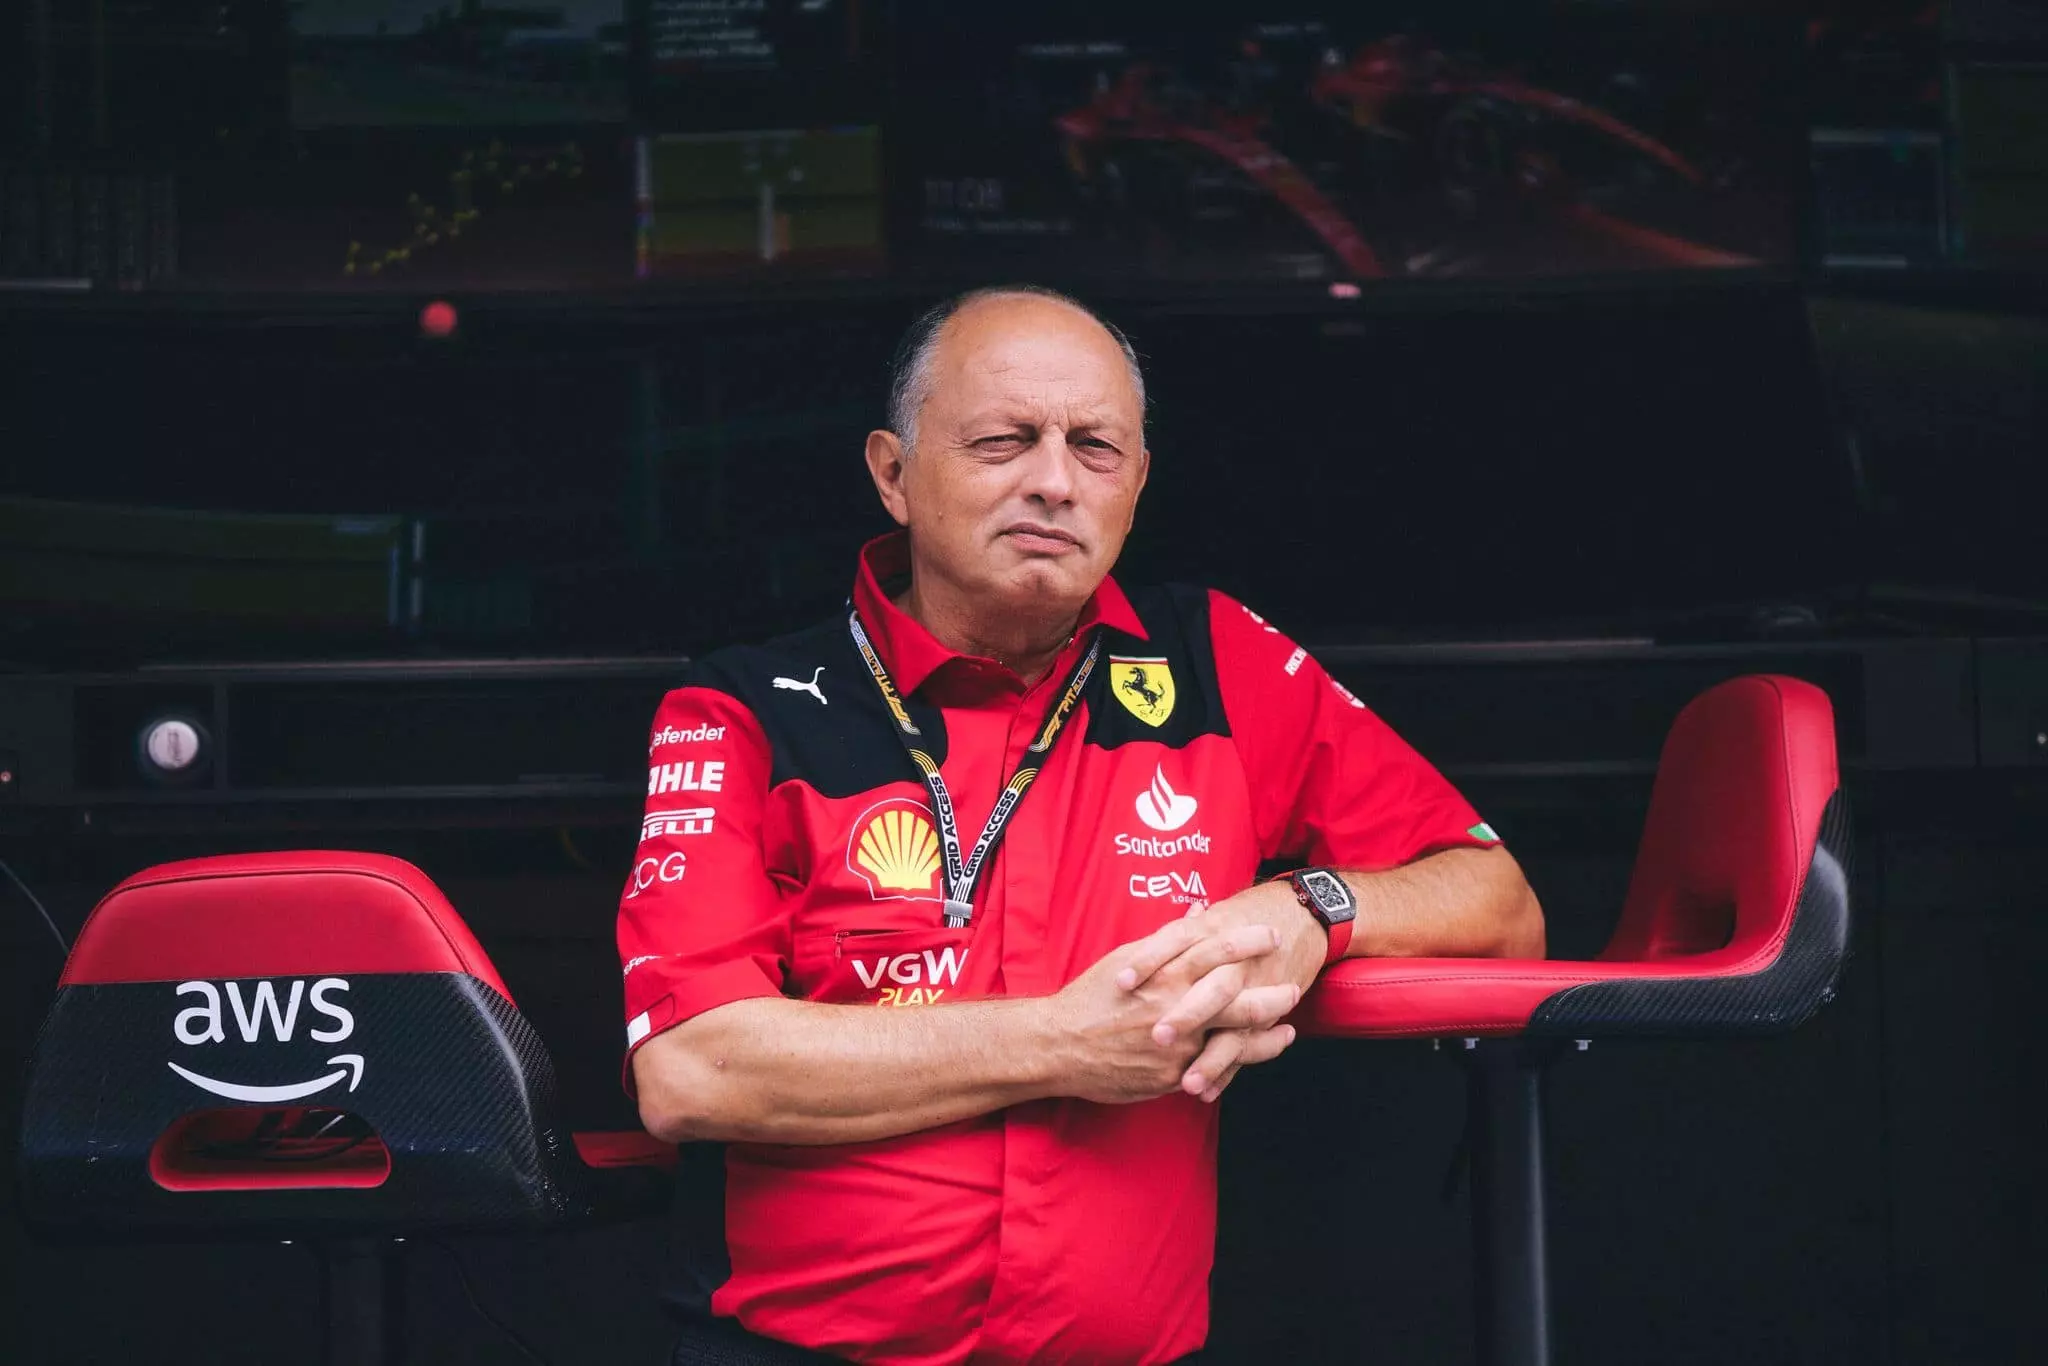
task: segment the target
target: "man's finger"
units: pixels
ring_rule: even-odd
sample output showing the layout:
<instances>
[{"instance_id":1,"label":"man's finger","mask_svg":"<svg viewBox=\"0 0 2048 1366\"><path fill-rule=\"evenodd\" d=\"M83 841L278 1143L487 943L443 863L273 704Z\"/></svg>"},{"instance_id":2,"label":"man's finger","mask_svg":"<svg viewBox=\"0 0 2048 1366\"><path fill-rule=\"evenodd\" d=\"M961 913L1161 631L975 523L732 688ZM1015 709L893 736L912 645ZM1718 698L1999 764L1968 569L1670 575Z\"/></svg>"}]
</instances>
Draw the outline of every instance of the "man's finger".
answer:
<instances>
[{"instance_id":1,"label":"man's finger","mask_svg":"<svg viewBox=\"0 0 2048 1366\"><path fill-rule=\"evenodd\" d=\"M1242 1068L1243 1064L1241 1059L1225 1069L1221 1076L1200 1094L1199 1098L1206 1104L1213 1104L1228 1086Z\"/></svg>"},{"instance_id":2,"label":"man's finger","mask_svg":"<svg viewBox=\"0 0 2048 1366\"><path fill-rule=\"evenodd\" d=\"M1154 1042L1168 1046L1177 1038L1191 1035L1209 1026L1213 1018L1232 1003L1244 990L1244 968L1236 963L1228 963L1205 974L1163 1015L1152 1031Z\"/></svg>"},{"instance_id":3,"label":"man's finger","mask_svg":"<svg viewBox=\"0 0 2048 1366\"><path fill-rule=\"evenodd\" d=\"M1201 1096L1213 1087L1217 1081L1239 1061L1247 1043L1246 1032L1239 1030L1219 1030L1210 1035L1202 1051L1184 1072L1181 1083L1183 1091L1192 1096Z\"/></svg>"},{"instance_id":4,"label":"man's finger","mask_svg":"<svg viewBox=\"0 0 2048 1366\"><path fill-rule=\"evenodd\" d=\"M1162 967L1205 937L1205 931L1188 918L1166 922L1151 934L1127 947L1129 955L1126 965L1115 978L1118 988L1130 990L1148 979Z\"/></svg>"},{"instance_id":5,"label":"man's finger","mask_svg":"<svg viewBox=\"0 0 2048 1366\"><path fill-rule=\"evenodd\" d=\"M1275 951L1281 943L1277 929L1259 924L1239 926L1220 934L1205 932L1186 919L1169 923L1194 934L1178 951L1162 956L1150 946L1162 936L1158 932L1141 943L1140 951L1117 977L1117 986L1132 991L1170 964L1177 964L1191 979L1198 980L1224 965Z\"/></svg>"},{"instance_id":6,"label":"man's finger","mask_svg":"<svg viewBox=\"0 0 2048 1366\"><path fill-rule=\"evenodd\" d=\"M1282 1025L1270 1029L1243 1031L1245 1042L1237 1060L1199 1096L1206 1103L1213 1103L1241 1070L1246 1066L1268 1061L1278 1056L1295 1038L1294 1026Z\"/></svg>"},{"instance_id":7,"label":"man's finger","mask_svg":"<svg viewBox=\"0 0 2048 1366\"><path fill-rule=\"evenodd\" d=\"M1240 1060L1241 1065L1252 1065L1269 1061L1279 1056L1296 1038L1296 1027L1290 1024L1283 1024L1272 1028L1249 1031L1245 1047Z\"/></svg>"},{"instance_id":8,"label":"man's finger","mask_svg":"<svg viewBox=\"0 0 2048 1366\"><path fill-rule=\"evenodd\" d=\"M1281 983L1276 985L1244 989L1209 1021L1210 1028L1242 1028L1265 1029L1275 1025L1298 1005L1302 992L1296 984Z\"/></svg>"}]
</instances>

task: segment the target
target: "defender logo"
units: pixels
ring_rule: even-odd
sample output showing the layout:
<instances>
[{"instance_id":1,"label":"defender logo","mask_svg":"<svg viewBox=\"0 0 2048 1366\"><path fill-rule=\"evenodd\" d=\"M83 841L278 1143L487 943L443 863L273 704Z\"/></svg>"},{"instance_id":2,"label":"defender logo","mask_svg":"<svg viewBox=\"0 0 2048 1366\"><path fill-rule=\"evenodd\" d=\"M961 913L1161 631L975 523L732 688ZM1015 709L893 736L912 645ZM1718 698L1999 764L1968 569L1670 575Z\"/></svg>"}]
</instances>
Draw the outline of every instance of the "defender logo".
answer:
<instances>
[{"instance_id":1,"label":"defender logo","mask_svg":"<svg viewBox=\"0 0 2048 1366\"><path fill-rule=\"evenodd\" d=\"M1156 766L1154 779L1150 787L1136 799L1135 807L1140 820L1150 829L1163 833L1178 830L1194 818L1198 808L1197 799L1177 793L1163 776L1163 766Z\"/></svg>"},{"instance_id":2,"label":"defender logo","mask_svg":"<svg viewBox=\"0 0 2048 1366\"><path fill-rule=\"evenodd\" d=\"M956 982L969 950L946 946L871 960L852 958L853 970L867 990L881 989L877 1005L905 1006L937 1003ZM896 985L881 987L885 977Z\"/></svg>"},{"instance_id":3,"label":"defender logo","mask_svg":"<svg viewBox=\"0 0 2048 1366\"><path fill-rule=\"evenodd\" d=\"M899 798L884 802L856 821L849 841L848 868L864 881L875 899L939 899L938 878L942 858L937 833L928 812L911 800Z\"/></svg>"},{"instance_id":4,"label":"defender logo","mask_svg":"<svg viewBox=\"0 0 2048 1366\"><path fill-rule=\"evenodd\" d=\"M1157 728L1172 715L1176 698L1175 684L1167 661L1164 657L1123 657L1111 655L1110 660L1111 691L1114 697L1131 714L1145 724Z\"/></svg>"},{"instance_id":5,"label":"defender logo","mask_svg":"<svg viewBox=\"0 0 2048 1366\"><path fill-rule=\"evenodd\" d=\"M665 727L652 735L649 746L649 754L666 745L722 740L727 727L706 725L688 729Z\"/></svg>"},{"instance_id":6,"label":"defender logo","mask_svg":"<svg viewBox=\"0 0 2048 1366\"><path fill-rule=\"evenodd\" d=\"M258 1043L267 1027L274 1041L287 1044L294 1036L302 1003L333 1022L325 1027L309 1027L309 1038L322 1043L340 1042L353 1034L354 1013L326 997L350 989L346 980L328 976L309 984L303 979L292 980L281 1006L275 982L263 979L252 984L228 980L221 989L206 981L188 981L177 986L176 997L198 996L202 1002L179 1011L174 1021L174 1035L180 1044L191 1046L227 1041L222 1002L224 994L236 1028L244 1043ZM327 1058L326 1063L341 1069L307 1081L271 1086L245 1085L204 1075L173 1062L166 1063L175 1074L210 1094L251 1103L285 1103L323 1092L347 1077L349 1092L356 1090L363 1076L364 1060L360 1054L347 1053Z\"/></svg>"}]
</instances>

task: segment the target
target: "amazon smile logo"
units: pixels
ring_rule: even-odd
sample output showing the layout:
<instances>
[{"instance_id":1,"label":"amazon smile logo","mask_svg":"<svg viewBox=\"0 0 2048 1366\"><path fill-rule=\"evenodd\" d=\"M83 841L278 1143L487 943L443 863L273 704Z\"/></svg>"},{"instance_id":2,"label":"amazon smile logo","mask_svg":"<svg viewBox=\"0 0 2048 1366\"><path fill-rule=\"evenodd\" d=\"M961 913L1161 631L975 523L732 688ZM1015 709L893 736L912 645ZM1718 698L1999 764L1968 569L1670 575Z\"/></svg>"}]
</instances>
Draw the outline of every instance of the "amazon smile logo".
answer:
<instances>
[{"instance_id":1,"label":"amazon smile logo","mask_svg":"<svg viewBox=\"0 0 2048 1366\"><path fill-rule=\"evenodd\" d=\"M179 1011L173 1023L177 1043L189 1046L225 1043L230 1020L243 1042L255 1044L267 1037L279 1043L291 1043L300 1022L302 1005L307 1007L308 1038L320 1043L339 1043L353 1035L354 1013L331 997L350 990L347 980L327 976L311 983L299 978L286 983L282 994L274 981L183 982L176 989L177 998L197 997L197 1002ZM364 1072L364 1057L357 1053L340 1053L326 1059L325 1067L337 1069L306 1080L275 1085L254 1085L218 1078L171 1061L167 1064L175 1074L203 1090L223 1098L253 1103L286 1103L323 1093L346 1079L349 1093L359 1088Z\"/></svg>"}]
</instances>

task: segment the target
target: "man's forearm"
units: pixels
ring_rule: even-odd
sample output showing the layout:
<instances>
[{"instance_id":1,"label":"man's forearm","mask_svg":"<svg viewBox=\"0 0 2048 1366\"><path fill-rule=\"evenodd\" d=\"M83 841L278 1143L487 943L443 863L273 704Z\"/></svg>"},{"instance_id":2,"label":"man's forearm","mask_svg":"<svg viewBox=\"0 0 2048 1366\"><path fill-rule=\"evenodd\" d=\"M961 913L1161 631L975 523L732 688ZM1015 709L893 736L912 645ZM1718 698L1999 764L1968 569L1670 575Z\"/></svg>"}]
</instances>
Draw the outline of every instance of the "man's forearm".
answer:
<instances>
[{"instance_id":1,"label":"man's forearm","mask_svg":"<svg viewBox=\"0 0 2048 1366\"><path fill-rule=\"evenodd\" d=\"M633 1062L643 1119L650 1131L669 1141L714 1140L813 1145L870 1141L942 1125L1054 1094L1056 1042L1040 999L1007 999L902 1009L755 997L709 1010L643 1045Z\"/></svg>"},{"instance_id":2,"label":"man's forearm","mask_svg":"<svg viewBox=\"0 0 2048 1366\"><path fill-rule=\"evenodd\" d=\"M1514 859L1503 849L1450 849L1398 868L1375 872L1343 871L1360 904L1346 957L1544 957L1546 942L1542 910Z\"/></svg>"}]
</instances>

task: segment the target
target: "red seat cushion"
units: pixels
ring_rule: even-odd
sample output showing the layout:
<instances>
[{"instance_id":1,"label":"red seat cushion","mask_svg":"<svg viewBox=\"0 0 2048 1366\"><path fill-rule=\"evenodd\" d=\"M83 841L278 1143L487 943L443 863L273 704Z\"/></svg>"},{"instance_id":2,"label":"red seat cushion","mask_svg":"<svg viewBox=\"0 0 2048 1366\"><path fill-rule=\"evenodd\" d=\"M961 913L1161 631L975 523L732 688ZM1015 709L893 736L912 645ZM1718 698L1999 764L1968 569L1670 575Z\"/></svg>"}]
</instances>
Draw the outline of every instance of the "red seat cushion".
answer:
<instances>
[{"instance_id":1,"label":"red seat cushion","mask_svg":"<svg viewBox=\"0 0 2048 1366\"><path fill-rule=\"evenodd\" d=\"M89 916L67 962L59 985L393 973L462 972L486 984L510 1002L512 998L484 951L439 890L419 869L395 857L358 852L294 851L211 857L159 865L135 874L110 891Z\"/></svg>"},{"instance_id":2,"label":"red seat cushion","mask_svg":"<svg viewBox=\"0 0 2048 1366\"><path fill-rule=\"evenodd\" d=\"M578 1155L585 1165L594 1168L647 1167L666 1169L675 1167L680 1157L676 1145L662 1142L642 1130L629 1131L577 1132L572 1135Z\"/></svg>"},{"instance_id":3,"label":"red seat cushion","mask_svg":"<svg viewBox=\"0 0 2048 1366\"><path fill-rule=\"evenodd\" d=\"M1521 1033L1538 1007L1560 991L1594 982L1657 979L1687 980L1752 971L1763 964L1732 964L1726 955L1683 961L1645 962L1453 958L1394 958L1350 960L1328 969L1290 1018L1307 1032L1321 1036L1364 1037L1501 1036Z\"/></svg>"},{"instance_id":4,"label":"red seat cushion","mask_svg":"<svg viewBox=\"0 0 2048 1366\"><path fill-rule=\"evenodd\" d=\"M1832 709L1824 692L1806 682L1777 676L1750 676L1722 684L1696 698L1676 720L1665 745L1628 897L1615 935L1597 961L1420 958L1347 960L1327 970L1293 1016L1310 1033L1355 1037L1478 1036L1520 1033L1543 1002L1570 988L1600 982L1733 978L1759 973L1775 963L1786 943L1820 836L1822 813L1838 785Z\"/></svg>"}]
</instances>

